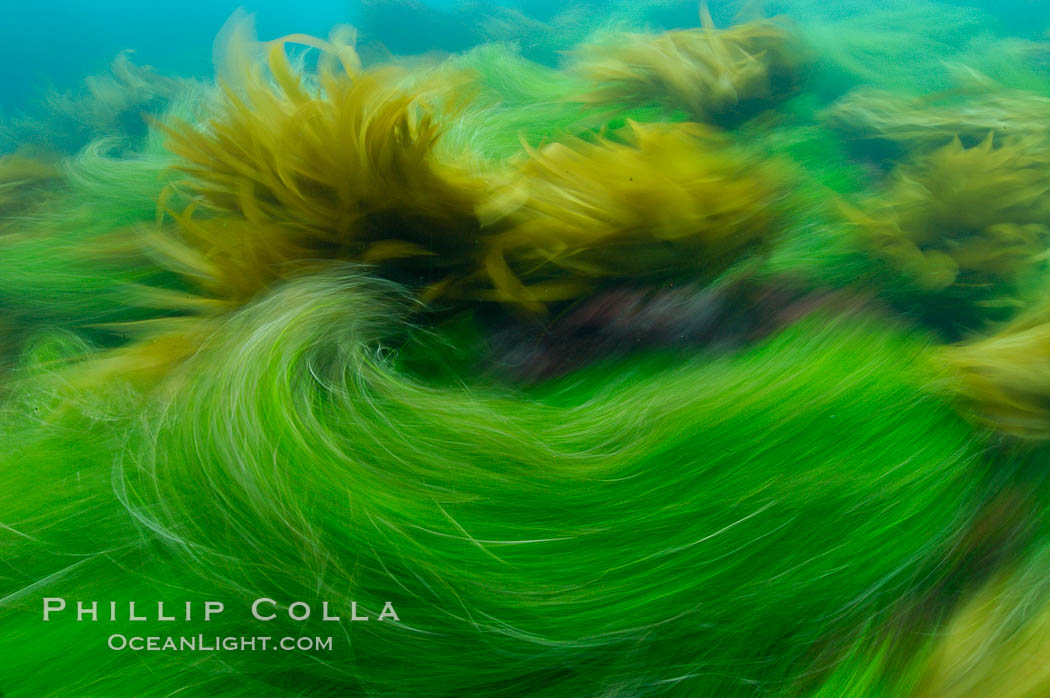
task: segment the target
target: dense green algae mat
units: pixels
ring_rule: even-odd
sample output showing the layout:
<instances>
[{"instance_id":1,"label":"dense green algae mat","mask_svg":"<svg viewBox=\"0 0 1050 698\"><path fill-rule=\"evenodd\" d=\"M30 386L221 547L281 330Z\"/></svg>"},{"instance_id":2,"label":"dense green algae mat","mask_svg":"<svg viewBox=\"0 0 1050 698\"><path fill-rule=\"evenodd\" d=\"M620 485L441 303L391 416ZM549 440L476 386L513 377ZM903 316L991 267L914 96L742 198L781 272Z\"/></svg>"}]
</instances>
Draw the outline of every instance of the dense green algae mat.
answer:
<instances>
[{"instance_id":1,"label":"dense green algae mat","mask_svg":"<svg viewBox=\"0 0 1050 698\"><path fill-rule=\"evenodd\" d=\"M453 57L362 63L349 29L260 43L240 16L225 29L216 83L163 79L120 58L95 108L79 107L84 134L68 126L69 113L7 125L16 145L0 158L0 691L5 696L340 695L415 696L1023 696L1048 692L1045 436L1050 432L1050 332L1044 300L1050 189L1050 74L1016 44L916 34L910 48L862 20L754 20L716 29L704 10L699 28L661 32L597 30L555 66L533 63L508 44L487 44ZM933 55L967 62L941 85L902 78ZM147 109L147 134L124 131L122 109ZM869 71L873 55L898 72Z\"/></svg>"}]
</instances>

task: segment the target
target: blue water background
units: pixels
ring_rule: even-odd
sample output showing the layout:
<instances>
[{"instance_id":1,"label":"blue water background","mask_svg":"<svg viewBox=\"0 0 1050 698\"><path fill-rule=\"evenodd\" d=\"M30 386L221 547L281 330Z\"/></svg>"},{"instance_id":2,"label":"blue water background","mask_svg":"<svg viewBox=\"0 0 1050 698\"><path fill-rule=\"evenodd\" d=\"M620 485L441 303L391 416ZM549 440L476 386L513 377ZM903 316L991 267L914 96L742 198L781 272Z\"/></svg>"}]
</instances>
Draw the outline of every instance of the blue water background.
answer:
<instances>
[{"instance_id":1,"label":"blue water background","mask_svg":"<svg viewBox=\"0 0 1050 698\"><path fill-rule=\"evenodd\" d=\"M0 0L0 112L20 108L50 89L75 90L85 76L103 72L120 50L133 49L135 64L152 65L167 75L206 76L212 75L212 44L222 25L239 6L254 14L260 38L271 38L296 31L325 36L333 25L346 22L360 27L363 41L377 42L396 54L422 53L429 50L458 51L483 41L479 28L497 6L512 7L541 22L569 9L580 10L580 16L598 22L622 10L626 3L609 1L568 4L549 0L521 0L498 3L463 0L370 0L365 2L346 0L259 0L247 3L224 0L199 0L180 2L54 0L47 2ZM1044 39L1050 20L1050 4L1039 0L955 2L987 12L989 33ZM740 12L762 5L768 13L785 11L804 23L807 7L828 15L838 12L881 12L885 2L787 0L760 2L749 0L712 0L708 3L717 23L724 26ZM697 25L698 3L665 0L651 3L633 3L636 15L653 30ZM543 54L529 57L550 63L557 57ZM918 33L925 29L920 26L911 28Z\"/></svg>"}]
</instances>

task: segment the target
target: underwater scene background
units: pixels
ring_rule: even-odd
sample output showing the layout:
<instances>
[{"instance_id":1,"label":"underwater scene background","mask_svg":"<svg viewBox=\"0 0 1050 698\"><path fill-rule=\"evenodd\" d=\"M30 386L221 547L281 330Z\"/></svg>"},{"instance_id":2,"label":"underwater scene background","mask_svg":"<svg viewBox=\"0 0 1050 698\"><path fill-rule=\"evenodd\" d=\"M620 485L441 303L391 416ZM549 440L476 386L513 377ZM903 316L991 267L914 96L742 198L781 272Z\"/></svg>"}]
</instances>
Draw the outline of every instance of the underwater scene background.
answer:
<instances>
[{"instance_id":1,"label":"underwater scene background","mask_svg":"<svg viewBox=\"0 0 1050 698\"><path fill-rule=\"evenodd\" d=\"M6 4L0 24L0 696L55 696L582 696L1050 698L1050 7L1038 2L778 1L773 2L323 2Z\"/></svg>"}]
</instances>

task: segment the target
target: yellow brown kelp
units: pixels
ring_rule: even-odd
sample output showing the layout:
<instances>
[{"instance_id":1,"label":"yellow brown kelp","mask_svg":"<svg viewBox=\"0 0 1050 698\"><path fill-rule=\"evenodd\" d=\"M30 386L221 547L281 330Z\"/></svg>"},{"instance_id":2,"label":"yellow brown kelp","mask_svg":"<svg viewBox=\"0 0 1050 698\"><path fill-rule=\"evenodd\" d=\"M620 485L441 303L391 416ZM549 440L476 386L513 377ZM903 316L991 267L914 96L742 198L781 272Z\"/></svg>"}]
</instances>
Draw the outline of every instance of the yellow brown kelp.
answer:
<instances>
[{"instance_id":1,"label":"yellow brown kelp","mask_svg":"<svg viewBox=\"0 0 1050 698\"><path fill-rule=\"evenodd\" d=\"M267 43L265 67L253 59L243 30L234 35L218 112L201 127L185 123L166 124L172 152L180 158L178 168L186 175L180 190L194 200L185 210L170 212L180 234L161 248L170 253L174 244L188 248L183 261L198 257L226 270L201 269L203 277L225 274L225 282L242 286L227 291L244 300L265 286L265 282L294 271L301 260L335 258L372 262L423 260L413 268L424 283L443 273L442 262L467 260L478 236L474 201L487 185L452 163L437 160L434 153L440 130L422 86L414 92L400 88L401 73L392 67L364 71L352 46L338 33L328 42L306 37L292 37ZM323 51L316 75L308 75L290 62L284 45L293 42L306 43Z\"/></svg>"},{"instance_id":2,"label":"yellow brown kelp","mask_svg":"<svg viewBox=\"0 0 1050 698\"><path fill-rule=\"evenodd\" d=\"M959 390L971 403L982 421L1006 433L1023 438L1044 440L1050 438L1050 305L1031 310L990 336L947 347L941 350L944 361L957 372Z\"/></svg>"},{"instance_id":3,"label":"yellow brown kelp","mask_svg":"<svg viewBox=\"0 0 1050 698\"><path fill-rule=\"evenodd\" d=\"M57 159L52 155L33 152L28 149L22 149L13 153L0 156L0 234L11 227L15 217L27 211L40 203L43 192L61 178L62 173Z\"/></svg>"},{"instance_id":4,"label":"yellow brown kelp","mask_svg":"<svg viewBox=\"0 0 1050 698\"><path fill-rule=\"evenodd\" d=\"M1021 278L1037 269L1050 232L1050 154L1039 143L1016 142L996 147L990 135L979 146L967 148L958 140L896 169L884 191L857 206L843 205L844 214L856 225L862 241L876 258L883 260L899 278L903 291L924 296L928 308L931 294L948 294L958 306L952 313L972 304L1003 304Z\"/></svg>"},{"instance_id":5,"label":"yellow brown kelp","mask_svg":"<svg viewBox=\"0 0 1050 698\"><path fill-rule=\"evenodd\" d=\"M1045 540L1020 559L1002 565L982 583L964 591L946 613L940 614L933 629L912 628L889 638L884 631L868 632L869 637L850 649L846 658L818 691L804 693L815 698L868 698L872 696L919 698L1039 698L1050 694L1050 595L1046 582L1047 552ZM1030 517L1028 523L1039 522L1039 514L1027 505L1039 505L1033 500L1025 504L1014 494L1012 504L1021 506L1017 518ZM1045 487L1029 481L1027 485L1041 490Z\"/></svg>"},{"instance_id":6,"label":"yellow brown kelp","mask_svg":"<svg viewBox=\"0 0 1050 698\"><path fill-rule=\"evenodd\" d=\"M749 248L759 245L770 235L780 192L778 168L770 164L760 164L731 148L719 134L700 124L631 124L618 140L606 136L592 142L576 139L547 145L520 162L514 181L481 209L485 225L505 229L487 240L484 273L494 289L479 295L539 311L546 302L575 298L605 280L694 278L723 270Z\"/></svg>"},{"instance_id":7,"label":"yellow brown kelp","mask_svg":"<svg viewBox=\"0 0 1050 698\"><path fill-rule=\"evenodd\" d=\"M1021 698L1047 695L1050 691L1050 604L1043 598L1041 607L1027 607L1033 601L1010 587L1020 581L1003 574L971 598L939 635L923 668L923 672L913 695L917 698L975 698L994 695L1000 698Z\"/></svg>"},{"instance_id":8,"label":"yellow brown kelp","mask_svg":"<svg viewBox=\"0 0 1050 698\"><path fill-rule=\"evenodd\" d=\"M707 126L695 124L634 125L590 138L565 136L536 150L523 144L522 157L495 165L469 153L470 137L461 138L462 151L440 143L447 124L455 124L477 89L455 65L411 72L392 66L364 69L354 48L352 32L336 30L328 41L298 34L259 45L243 21L233 25L220 69L220 93L210 100L211 116L199 124L172 118L156 125L166 134L179 176L159 195L157 223L136 225L129 242L183 281L174 287L139 286L134 303L156 312L152 317L102 327L134 341L101 355L84 373L95 377L123 373L157 378L195 351L225 317L279 281L320 268L329 260L359 262L412 288L423 300L440 302L498 302L519 311L542 313L553 302L575 300L605 281L712 277L768 238L780 192L777 168L745 156ZM289 43L320 50L316 70L308 70L302 57L289 58Z\"/></svg>"},{"instance_id":9,"label":"yellow brown kelp","mask_svg":"<svg viewBox=\"0 0 1050 698\"><path fill-rule=\"evenodd\" d=\"M1050 135L1050 98L1018 90L1006 90L986 83L980 91L960 95L958 91L919 96L896 93L869 87L858 88L841 98L825 112L823 119L828 126L843 133L852 140L862 142L889 142L906 152L927 151L944 146L957 137L966 146L975 146L991 134L998 143L1004 140L1045 139Z\"/></svg>"},{"instance_id":10,"label":"yellow brown kelp","mask_svg":"<svg viewBox=\"0 0 1050 698\"><path fill-rule=\"evenodd\" d=\"M799 89L809 56L789 28L783 24L771 21L750 22L722 30L716 29L705 10L702 14L703 28L670 31L655 35L627 33L610 36L598 42L583 45L575 52L575 70L594 85L585 99L603 103L657 102L685 110L696 120L722 123L741 119L790 97Z\"/></svg>"},{"instance_id":11,"label":"yellow brown kelp","mask_svg":"<svg viewBox=\"0 0 1050 698\"><path fill-rule=\"evenodd\" d=\"M154 310L154 318L104 326L134 341L94 360L85 373L95 376L126 373L155 377L197 349L221 318L276 282L335 258L379 265L396 260L400 280L419 287L450 273L446 265L470 266L478 235L474 199L484 187L462 168L436 161L433 152L440 131L421 92L412 93L398 87L402 75L393 69L363 70L352 47L338 31L329 42L299 35L265 44L265 62L257 61L246 24L238 25L231 36L220 94L213 102L214 115L201 125L175 119L156 125L166 133L180 176L159 194L157 222L131 228L126 243L184 280L178 287L139 286L133 303ZM305 43L323 51L316 74L310 74L287 58L286 43Z\"/></svg>"},{"instance_id":12,"label":"yellow brown kelp","mask_svg":"<svg viewBox=\"0 0 1050 698\"><path fill-rule=\"evenodd\" d=\"M170 221L145 238L158 257L205 292L193 302L159 290L153 295L161 306L168 295L185 310L193 304L209 314L245 303L272 282L314 266L318 260L341 259L375 265L383 273L418 289L424 298L492 300L539 312L546 302L573 299L603 279L724 268L743 249L763 239L771 225L768 205L779 196L774 177L701 125L632 125L626 137L570 138L532 150L512 168L479 172L478 159L441 148L436 113L454 123L459 107L472 97L472 87L449 69L414 77L392 67L363 69L347 35L336 34L327 42L300 35L265 44L265 64L255 58L243 24L230 43L219 112L202 126L176 122L164 126L184 176L177 190L193 202L179 211L161 202ZM316 76L289 61L286 43L298 42L322 50Z\"/></svg>"},{"instance_id":13,"label":"yellow brown kelp","mask_svg":"<svg viewBox=\"0 0 1050 698\"><path fill-rule=\"evenodd\" d=\"M1047 586L1048 549L1044 540L1020 560L1008 564L983 585L968 596L933 639L929 650L916 664L922 668L915 689L911 694L915 698L1029 698L1050 695L1050 590ZM1039 521L1039 514L1029 510L1028 515Z\"/></svg>"}]
</instances>

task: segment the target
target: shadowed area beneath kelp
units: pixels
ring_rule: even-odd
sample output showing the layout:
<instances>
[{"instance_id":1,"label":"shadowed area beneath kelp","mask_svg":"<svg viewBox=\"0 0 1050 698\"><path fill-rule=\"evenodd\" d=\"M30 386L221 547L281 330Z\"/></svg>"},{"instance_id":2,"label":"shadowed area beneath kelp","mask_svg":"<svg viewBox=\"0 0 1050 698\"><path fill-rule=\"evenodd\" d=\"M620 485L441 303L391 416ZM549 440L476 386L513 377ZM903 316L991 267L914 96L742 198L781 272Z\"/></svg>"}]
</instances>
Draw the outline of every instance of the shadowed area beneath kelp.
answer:
<instances>
[{"instance_id":1,"label":"shadowed area beneath kelp","mask_svg":"<svg viewBox=\"0 0 1050 698\"><path fill-rule=\"evenodd\" d=\"M432 11L432 20L486 18L463 28L460 54L398 57L348 28L258 42L249 18L235 14L217 40L215 81L166 77L121 55L107 74L4 123L0 175L0 688L5 695L834 696L1042 695L1050 685L1039 664L1046 613L1046 437L1050 432L1046 274L1050 74L1034 34L1011 37L979 10L940 3L829 6L801 1L768 5L789 16L726 19L726 7L695 14L697 26L665 29L636 20L677 14L675 4L602 16L537 10L522 27L572 27L561 39L512 45L519 9ZM220 638L331 638L332 646L229 650ZM194 638L194 650L112 648L130 638ZM273 619L252 617L258 599Z\"/></svg>"}]
</instances>

